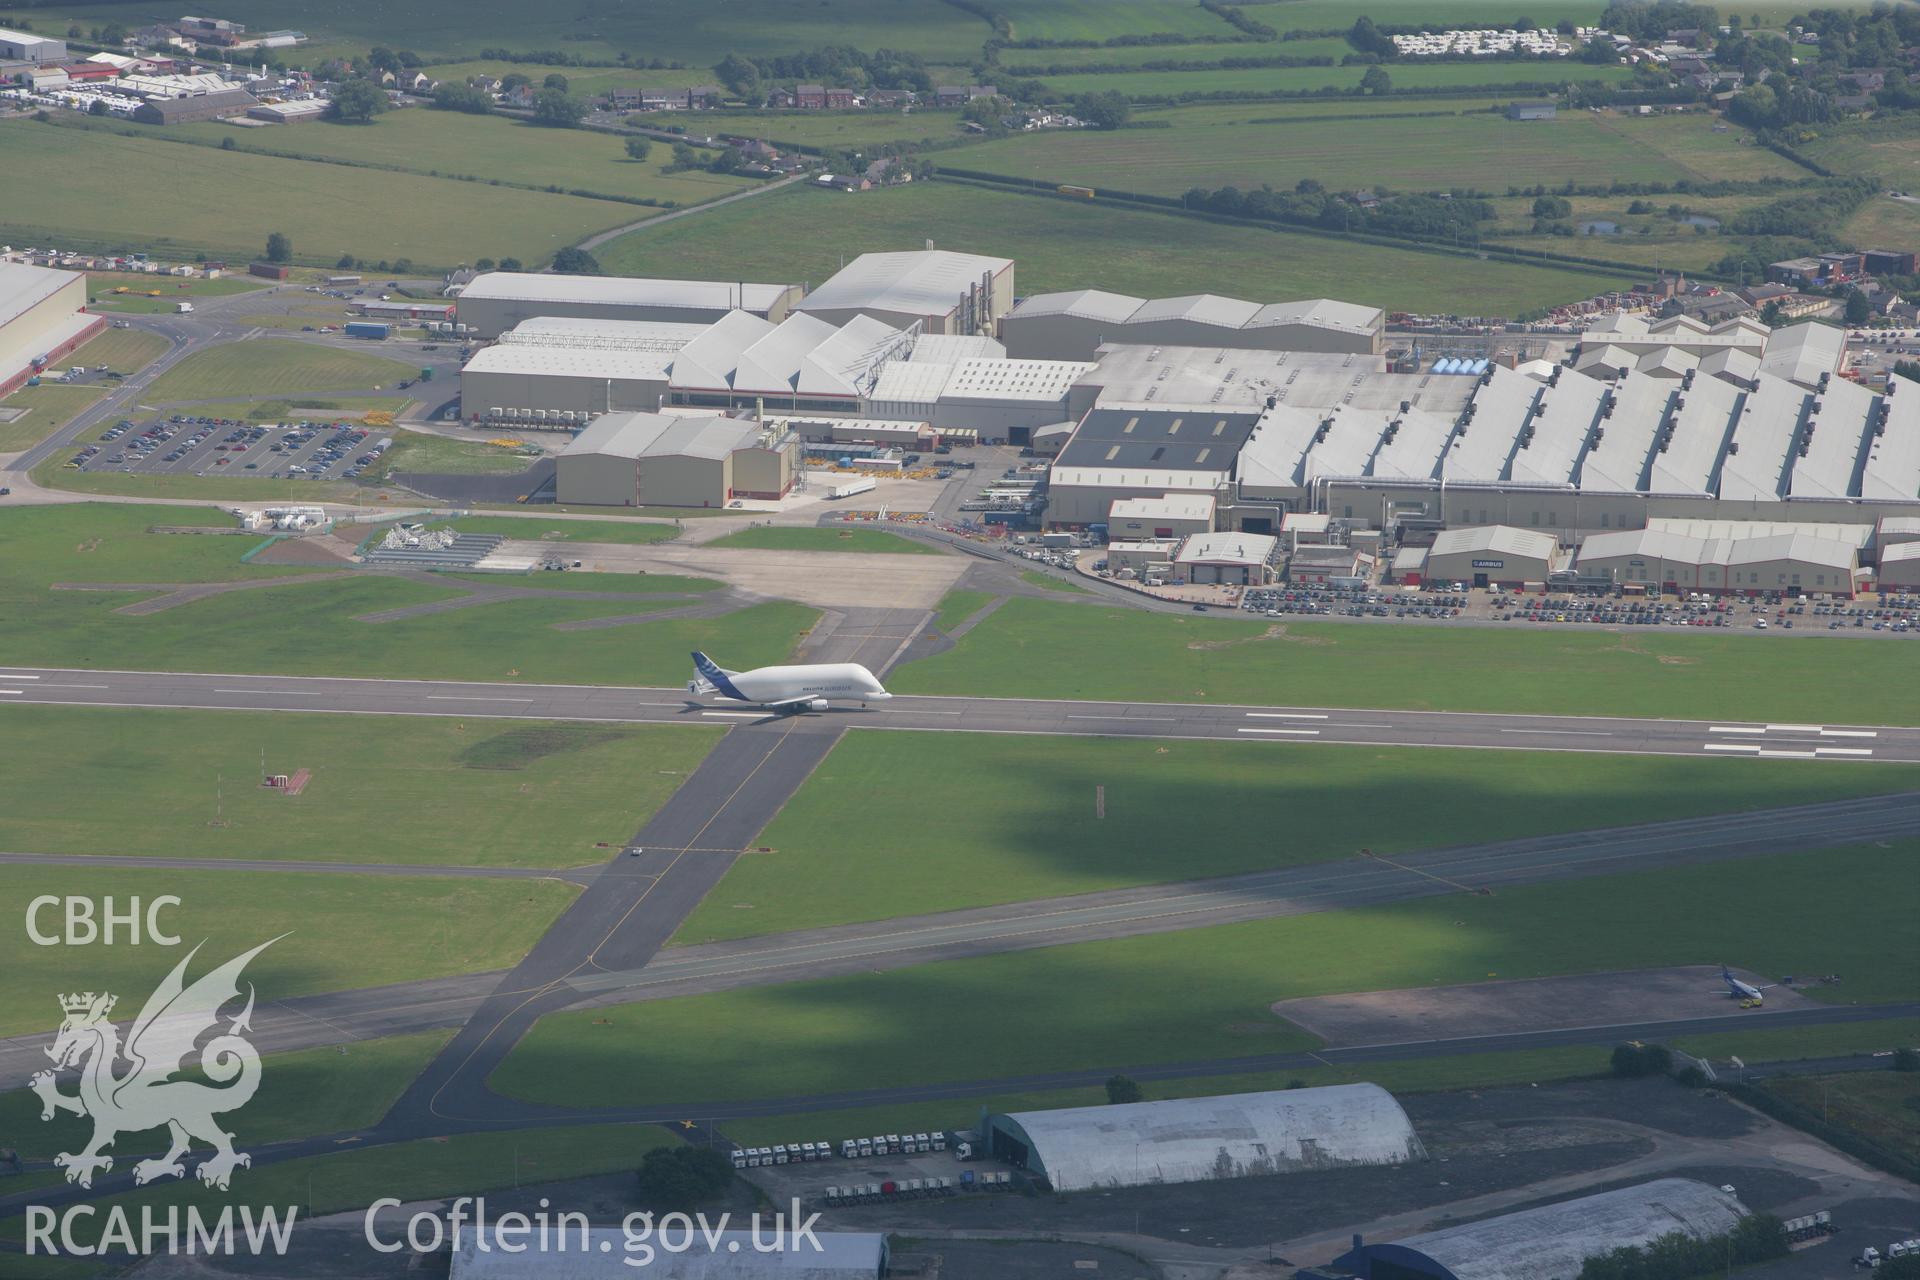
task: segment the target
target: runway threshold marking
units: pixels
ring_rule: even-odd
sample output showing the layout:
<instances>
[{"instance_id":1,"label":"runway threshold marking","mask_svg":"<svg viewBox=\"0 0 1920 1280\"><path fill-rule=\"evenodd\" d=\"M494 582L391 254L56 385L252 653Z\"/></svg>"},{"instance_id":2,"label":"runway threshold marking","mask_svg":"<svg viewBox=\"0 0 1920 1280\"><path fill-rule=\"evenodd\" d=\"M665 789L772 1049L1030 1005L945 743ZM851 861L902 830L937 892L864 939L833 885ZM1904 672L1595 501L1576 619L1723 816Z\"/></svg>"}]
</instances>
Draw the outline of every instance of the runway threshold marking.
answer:
<instances>
[{"instance_id":1,"label":"runway threshold marking","mask_svg":"<svg viewBox=\"0 0 1920 1280\"><path fill-rule=\"evenodd\" d=\"M1295 720L1326 720L1330 718L1327 714L1301 713L1249 712L1245 714L1250 718L1284 719Z\"/></svg>"},{"instance_id":2,"label":"runway threshold marking","mask_svg":"<svg viewBox=\"0 0 1920 1280\"><path fill-rule=\"evenodd\" d=\"M1315 729L1242 727L1236 731L1242 734L1273 735L1318 736L1322 731Z\"/></svg>"},{"instance_id":3,"label":"runway threshold marking","mask_svg":"<svg viewBox=\"0 0 1920 1280\"><path fill-rule=\"evenodd\" d=\"M1873 748L1828 747L1824 746L1802 749L1768 748L1756 743L1706 743L1702 749L1707 751L1736 752L1760 758L1785 759L1812 759L1838 757L1869 757L1873 755Z\"/></svg>"},{"instance_id":4,"label":"runway threshold marking","mask_svg":"<svg viewBox=\"0 0 1920 1280\"><path fill-rule=\"evenodd\" d=\"M38 675L19 673L4 673L0 678L4 678L10 680L40 680L42 677Z\"/></svg>"},{"instance_id":5,"label":"runway threshold marking","mask_svg":"<svg viewBox=\"0 0 1920 1280\"><path fill-rule=\"evenodd\" d=\"M0 689L0 695L19 695L25 691L18 689Z\"/></svg>"}]
</instances>

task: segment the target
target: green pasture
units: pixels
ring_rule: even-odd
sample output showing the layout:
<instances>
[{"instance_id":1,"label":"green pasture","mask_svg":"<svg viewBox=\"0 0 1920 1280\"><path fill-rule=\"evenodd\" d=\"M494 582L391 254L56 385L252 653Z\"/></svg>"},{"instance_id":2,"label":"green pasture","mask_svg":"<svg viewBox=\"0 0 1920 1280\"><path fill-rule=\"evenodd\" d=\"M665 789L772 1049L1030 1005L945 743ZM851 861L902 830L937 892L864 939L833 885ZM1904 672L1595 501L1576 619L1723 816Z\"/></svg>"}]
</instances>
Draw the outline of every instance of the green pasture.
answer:
<instances>
[{"instance_id":1,"label":"green pasture","mask_svg":"<svg viewBox=\"0 0 1920 1280\"><path fill-rule=\"evenodd\" d=\"M1747 859L1736 876L1718 864L1673 868L1439 898L932 964L914 968L547 1016L492 1077L495 1087L513 1095L573 1105L622 1105L766 1098L1029 1073L1235 1057L1311 1048L1313 1039L1270 1012L1272 1002L1302 996L1725 961L1764 973L1842 972L1847 985L1812 994L1867 1003L1912 999L1920 989L1920 954L1886 947L1920 906L1919 841ZM1724 1001L1703 990L1702 1014L1723 1012ZM1834 909L1809 911L1814 885Z\"/></svg>"},{"instance_id":2,"label":"green pasture","mask_svg":"<svg viewBox=\"0 0 1920 1280\"><path fill-rule=\"evenodd\" d=\"M597 863L649 819L705 754L717 735L673 726L602 725L459 719L453 706L445 718L103 708L18 704L0 708L0 721L16 763L0 777L0 847L42 853L562 868ZM271 775L310 770L312 777L298 797L261 786L262 770Z\"/></svg>"},{"instance_id":3,"label":"green pasture","mask_svg":"<svg viewBox=\"0 0 1920 1280\"><path fill-rule=\"evenodd\" d=\"M1379 246L1254 226L1227 225L1099 202L1070 201L936 181L849 196L804 189L789 189L621 237L595 252L605 268L619 274L822 281L860 252L920 248L929 237L944 248L1013 257L1022 294L1088 287L1152 297L1207 291L1266 300L1329 296L1397 310L1453 312L1465 296L1494 313L1509 314L1584 297L1622 282L1603 273L1521 265ZM974 152L966 149L954 163L972 163Z\"/></svg>"},{"instance_id":4,"label":"green pasture","mask_svg":"<svg viewBox=\"0 0 1920 1280\"><path fill-rule=\"evenodd\" d=\"M1275 56L1299 58L1330 57L1336 62L1355 51L1345 37L1325 37L1275 43L1233 42L1049 48L1008 48L1001 52L1002 75L1045 76L1045 67L1121 66L1141 69L1142 64L1166 62L1189 63Z\"/></svg>"},{"instance_id":5,"label":"green pasture","mask_svg":"<svg viewBox=\"0 0 1920 1280\"><path fill-rule=\"evenodd\" d=\"M957 112L920 110L909 112L879 110L827 111L722 111L706 111L671 123L686 125L689 133L699 136L741 135L768 140L775 145L792 144L820 148L859 149L891 141L924 142L960 137L960 117ZM657 126L669 123L656 117L645 122ZM656 148L669 145L655 139Z\"/></svg>"},{"instance_id":6,"label":"green pasture","mask_svg":"<svg viewBox=\"0 0 1920 1280\"><path fill-rule=\"evenodd\" d=\"M260 339L222 344L190 354L155 380L142 394L143 401L160 404L245 396L254 398L308 392L377 390L417 374L418 367L372 354L308 342L279 339Z\"/></svg>"},{"instance_id":7,"label":"green pasture","mask_svg":"<svg viewBox=\"0 0 1920 1280\"><path fill-rule=\"evenodd\" d=\"M1000 0L996 8L1010 21L1013 40L1104 40L1122 36L1140 36L1164 33L1200 37L1227 37L1235 31L1217 16L1201 8L1192 0Z\"/></svg>"},{"instance_id":8,"label":"green pasture","mask_svg":"<svg viewBox=\"0 0 1920 1280\"><path fill-rule=\"evenodd\" d=\"M368 260L408 258L429 269L509 254L536 263L586 235L644 217L647 210L630 204L305 161L165 142L162 135L132 137L109 131L17 120L0 122L0 166L12 172L60 172L61 181L32 184L8 205L9 235L19 241L108 250L139 247L166 256L238 258L259 254L270 231L289 235L298 261L329 265L344 253ZM235 192L271 193L271 201L225 198Z\"/></svg>"},{"instance_id":9,"label":"green pasture","mask_svg":"<svg viewBox=\"0 0 1920 1280\"><path fill-rule=\"evenodd\" d=\"M1358 91L1367 66L1334 66L1268 67L1066 74L1041 77L1054 99L1113 90L1135 98L1171 98L1186 94L1258 95L1276 93L1312 93L1331 88L1350 93ZM1394 89L1413 90L1455 89L1460 87L1544 85L1558 88L1570 83L1623 83L1631 78L1630 68L1613 64L1595 66L1574 62L1500 62L1480 63L1395 63L1386 65ZM1290 45L1266 43L1243 46L1249 53L1289 51ZM1168 46L1163 56L1179 57L1179 46Z\"/></svg>"},{"instance_id":10,"label":"green pasture","mask_svg":"<svg viewBox=\"0 0 1920 1280\"><path fill-rule=\"evenodd\" d=\"M924 555L945 554L936 547L881 530L853 527L841 528L819 527L767 526L746 528L724 535L704 545L720 548Z\"/></svg>"},{"instance_id":11,"label":"green pasture","mask_svg":"<svg viewBox=\"0 0 1920 1280\"><path fill-rule=\"evenodd\" d=\"M183 940L178 953L150 945L35 945L20 926L0 938L0 962L16 980L0 998L0 1035L53 1029L61 1020L57 991L108 990L120 995L129 1017L188 948L205 943L189 974L199 974L271 938L278 940L248 966L247 974L265 1000L506 968L516 963L578 892L562 881L353 876L321 873L148 869L15 864L0 867L0 892L8 902L24 903L43 895L150 900L165 894L179 897L181 905L162 914L165 926ZM60 930L54 913L41 913L42 932Z\"/></svg>"},{"instance_id":12,"label":"green pasture","mask_svg":"<svg viewBox=\"0 0 1920 1280\"><path fill-rule=\"evenodd\" d=\"M357 621L364 614L458 598L465 590L373 574L322 572L308 582L230 592L139 617L116 612L120 607L155 594L152 587L97 593L49 590L55 582L184 583L312 574L297 567L242 564L239 557L258 542L244 538L149 534L153 523L228 523L230 518L201 508L79 504L0 510L0 539L14 554L0 558L0 647L14 663L125 669L219 670L288 674L366 675L368 650L379 650L381 675L390 677L676 686L684 682L687 651L705 649L736 655L743 668L782 661L814 623L816 611L784 602L768 602L714 618L683 618L573 631L556 629L560 622L640 613L641 602L630 599L579 601L546 598L518 599L385 622Z\"/></svg>"},{"instance_id":13,"label":"green pasture","mask_svg":"<svg viewBox=\"0 0 1920 1280\"><path fill-rule=\"evenodd\" d=\"M845 736L756 841L773 852L743 856L685 924L675 942L685 944L1352 858L1365 848L1383 854L1903 791L1920 786L1920 765L1849 771L1814 762L1683 759L1622 755L1582 755L1576 772L1556 753L1326 746L1276 759L1266 744L855 732Z\"/></svg>"},{"instance_id":14,"label":"green pasture","mask_svg":"<svg viewBox=\"0 0 1920 1280\"><path fill-rule=\"evenodd\" d=\"M962 638L954 649L900 667L890 679L895 692L1476 711L1920 725L1920 691L1904 675L1912 659L1902 646L1835 637L1574 630L1432 629L1187 617L1015 598ZM1119 627L1127 634L1126 646L1110 644ZM1836 683L1831 672L1844 668L1851 678Z\"/></svg>"},{"instance_id":15,"label":"green pasture","mask_svg":"<svg viewBox=\"0 0 1920 1280\"><path fill-rule=\"evenodd\" d=\"M1821 126L1815 139L1798 145L1798 149L1826 167L1841 173L1878 176L1887 187L1916 194L1915 188L1920 188L1920 117L1897 115L1882 119L1848 122Z\"/></svg>"}]
</instances>

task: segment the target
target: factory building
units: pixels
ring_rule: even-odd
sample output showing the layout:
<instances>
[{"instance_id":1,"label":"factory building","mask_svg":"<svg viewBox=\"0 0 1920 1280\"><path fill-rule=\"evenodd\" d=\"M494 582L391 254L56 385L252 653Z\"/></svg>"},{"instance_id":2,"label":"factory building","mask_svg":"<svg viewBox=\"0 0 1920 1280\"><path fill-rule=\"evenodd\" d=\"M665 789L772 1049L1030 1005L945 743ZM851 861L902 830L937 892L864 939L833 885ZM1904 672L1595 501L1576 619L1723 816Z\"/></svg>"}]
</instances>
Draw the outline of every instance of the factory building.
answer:
<instances>
[{"instance_id":1,"label":"factory building","mask_svg":"<svg viewBox=\"0 0 1920 1280\"><path fill-rule=\"evenodd\" d=\"M812 314L797 313L776 324L747 312L731 312L677 352L669 377L666 405L715 409L760 407L792 413L857 416L863 413L881 365L908 352L916 335L868 317L855 316L839 327Z\"/></svg>"},{"instance_id":2,"label":"factory building","mask_svg":"<svg viewBox=\"0 0 1920 1280\"><path fill-rule=\"evenodd\" d=\"M1589 535L1581 545L1578 567L1583 575L1603 576L1618 584L1644 584L1655 590L1745 595L1775 592L1852 597L1861 578L1858 539L1832 535L1846 526L1801 526L1773 530L1759 525L1754 531L1715 536L1686 532L1684 525Z\"/></svg>"},{"instance_id":3,"label":"factory building","mask_svg":"<svg viewBox=\"0 0 1920 1280\"><path fill-rule=\"evenodd\" d=\"M1263 349L1277 351L1379 354L1384 344L1385 320L1381 310L1324 298L1266 305L1210 294L1151 300L1093 290L1034 295L1025 299L1001 322L1001 336L1011 354L1024 359L1091 360L1104 343Z\"/></svg>"},{"instance_id":4,"label":"factory building","mask_svg":"<svg viewBox=\"0 0 1920 1280\"><path fill-rule=\"evenodd\" d=\"M58 367L61 359L106 327L106 319L82 312L88 298L85 275L16 263L0 263L0 395L10 394L44 367Z\"/></svg>"},{"instance_id":5,"label":"factory building","mask_svg":"<svg viewBox=\"0 0 1920 1280\"><path fill-rule=\"evenodd\" d=\"M1106 549L1107 567L1115 576L1159 582L1171 579L1174 573L1173 561L1180 547L1180 540L1172 538L1133 538L1109 542Z\"/></svg>"},{"instance_id":6,"label":"factory building","mask_svg":"<svg viewBox=\"0 0 1920 1280\"><path fill-rule=\"evenodd\" d=\"M647 413L612 413L602 416L570 442L556 459L556 499L559 503L616 506L723 507L734 498L776 499L785 496L801 476L802 448L799 438L783 428L714 415L672 416Z\"/></svg>"},{"instance_id":7,"label":"factory building","mask_svg":"<svg viewBox=\"0 0 1920 1280\"><path fill-rule=\"evenodd\" d=\"M469 325L478 336L492 338L530 318L552 316L613 320L711 324L737 309L778 324L805 292L797 285L506 272L489 272L476 276L459 294L456 305L459 322Z\"/></svg>"},{"instance_id":8,"label":"factory building","mask_svg":"<svg viewBox=\"0 0 1920 1280\"><path fill-rule=\"evenodd\" d=\"M992 1156L1046 1179L1056 1191L1067 1192L1122 1186L1182 1183L1341 1167L1400 1164L1427 1158L1423 1147L1402 1107L1383 1089L1370 1083L994 1115L987 1120L987 1139Z\"/></svg>"},{"instance_id":9,"label":"factory building","mask_svg":"<svg viewBox=\"0 0 1920 1280\"><path fill-rule=\"evenodd\" d=\"M133 110L130 118L138 122L159 125L194 123L245 115L258 105L258 100L245 90L236 87L165 97L150 97Z\"/></svg>"},{"instance_id":10,"label":"factory building","mask_svg":"<svg viewBox=\"0 0 1920 1280\"><path fill-rule=\"evenodd\" d=\"M1193 408L1100 407L1085 414L1049 473L1046 523L1057 528L1081 528L1106 521L1115 500L1184 494L1217 495L1227 486L1238 456L1258 421L1258 414L1245 406Z\"/></svg>"},{"instance_id":11,"label":"factory building","mask_svg":"<svg viewBox=\"0 0 1920 1280\"><path fill-rule=\"evenodd\" d=\"M1117 499L1110 505L1107 520L1109 539L1184 539L1190 536L1213 532L1216 500L1208 494L1171 494L1159 497Z\"/></svg>"},{"instance_id":12,"label":"factory building","mask_svg":"<svg viewBox=\"0 0 1920 1280\"><path fill-rule=\"evenodd\" d=\"M639 1255L624 1228L593 1227L578 1231L535 1232L519 1239L508 1233L468 1230L460 1235L451 1253L449 1280L627 1280L638 1272L653 1280L880 1280L888 1274L889 1250L885 1234L811 1230L804 1242L790 1233L782 1248L768 1248L777 1235L737 1231L717 1231L710 1239L697 1233L684 1251L671 1252L660 1246L641 1267L636 1265ZM505 1244L522 1245L509 1251Z\"/></svg>"},{"instance_id":13,"label":"factory building","mask_svg":"<svg viewBox=\"0 0 1920 1280\"><path fill-rule=\"evenodd\" d=\"M1883 591L1920 592L1920 541L1906 541L1889 546L1882 546L1879 553L1879 564L1874 576L1876 586Z\"/></svg>"},{"instance_id":14,"label":"factory building","mask_svg":"<svg viewBox=\"0 0 1920 1280\"><path fill-rule=\"evenodd\" d=\"M1645 1246L1677 1231L1700 1241L1728 1234L1748 1212L1731 1194L1691 1179L1667 1178L1379 1244L1360 1244L1334 1261L1334 1267L1365 1280L1542 1280L1577 1277L1588 1259L1622 1247Z\"/></svg>"},{"instance_id":15,"label":"factory building","mask_svg":"<svg viewBox=\"0 0 1920 1280\"><path fill-rule=\"evenodd\" d=\"M857 317L868 317L902 330L918 322L923 333L939 335L994 335L1000 319L1012 309L1014 294L1014 263L1009 259L935 250L862 254L810 293L795 309L834 324L845 324Z\"/></svg>"},{"instance_id":16,"label":"factory building","mask_svg":"<svg viewBox=\"0 0 1920 1280\"><path fill-rule=\"evenodd\" d=\"M520 423L544 422L581 423L600 413L657 410L667 392L673 362L679 351L707 330L707 325L664 322L615 321L566 317L539 317L520 323L494 343L477 351L461 372L462 410L468 419Z\"/></svg>"},{"instance_id":17,"label":"factory building","mask_svg":"<svg viewBox=\"0 0 1920 1280\"><path fill-rule=\"evenodd\" d=\"M0 27L0 62L16 62L40 64L64 62L69 53L64 40Z\"/></svg>"},{"instance_id":18,"label":"factory building","mask_svg":"<svg viewBox=\"0 0 1920 1280\"><path fill-rule=\"evenodd\" d=\"M1230 531L1194 534L1184 540L1174 560L1177 580L1199 585L1263 586L1275 580L1279 541L1272 535Z\"/></svg>"},{"instance_id":19,"label":"factory building","mask_svg":"<svg viewBox=\"0 0 1920 1280\"><path fill-rule=\"evenodd\" d=\"M1742 316L1709 325L1692 316L1680 315L1652 320L1639 313L1615 312L1599 318L1586 331L1572 361L1574 368L1593 377L1612 379L1634 370L1655 377L1678 378L1690 370L1747 385L1759 371L1811 389L1841 370L1846 334L1838 328L1816 322L1771 329L1753 318Z\"/></svg>"},{"instance_id":20,"label":"factory building","mask_svg":"<svg viewBox=\"0 0 1920 1280\"><path fill-rule=\"evenodd\" d=\"M1527 583L1546 584L1550 575L1572 559L1563 554L1553 534L1497 525L1448 529L1438 534L1427 551L1422 572L1426 581L1461 582L1480 588L1496 585L1517 590Z\"/></svg>"}]
</instances>

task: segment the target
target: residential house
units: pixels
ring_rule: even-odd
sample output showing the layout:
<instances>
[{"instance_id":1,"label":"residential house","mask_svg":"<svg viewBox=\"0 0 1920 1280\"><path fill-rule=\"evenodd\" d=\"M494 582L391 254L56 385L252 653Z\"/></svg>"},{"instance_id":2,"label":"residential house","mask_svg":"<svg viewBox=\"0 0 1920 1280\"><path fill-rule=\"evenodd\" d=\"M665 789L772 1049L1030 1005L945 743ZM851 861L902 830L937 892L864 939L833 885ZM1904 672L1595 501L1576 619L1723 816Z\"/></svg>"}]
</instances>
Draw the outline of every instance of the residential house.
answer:
<instances>
[{"instance_id":1,"label":"residential house","mask_svg":"<svg viewBox=\"0 0 1920 1280\"><path fill-rule=\"evenodd\" d=\"M803 110L821 110L827 107L827 92L824 86L816 84L798 84L794 92L794 107Z\"/></svg>"},{"instance_id":2,"label":"residential house","mask_svg":"<svg viewBox=\"0 0 1920 1280\"><path fill-rule=\"evenodd\" d=\"M855 105L855 92L850 88L830 87L825 88L825 108L837 110L852 109Z\"/></svg>"},{"instance_id":3,"label":"residential house","mask_svg":"<svg viewBox=\"0 0 1920 1280\"><path fill-rule=\"evenodd\" d=\"M961 107L974 100L997 96L996 85L975 85L959 86L947 85L937 87L935 93L936 105L940 107Z\"/></svg>"}]
</instances>

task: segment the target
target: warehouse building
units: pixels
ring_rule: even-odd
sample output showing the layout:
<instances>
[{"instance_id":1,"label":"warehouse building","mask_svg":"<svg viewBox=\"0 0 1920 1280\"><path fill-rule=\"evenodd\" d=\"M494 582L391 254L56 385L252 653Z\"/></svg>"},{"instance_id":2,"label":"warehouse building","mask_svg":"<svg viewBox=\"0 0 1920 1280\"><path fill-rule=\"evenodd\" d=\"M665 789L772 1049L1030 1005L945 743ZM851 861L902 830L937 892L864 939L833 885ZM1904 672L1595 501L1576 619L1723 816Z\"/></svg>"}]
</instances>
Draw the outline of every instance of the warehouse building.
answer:
<instances>
[{"instance_id":1,"label":"warehouse building","mask_svg":"<svg viewBox=\"0 0 1920 1280\"><path fill-rule=\"evenodd\" d=\"M59 367L60 360L107 326L105 318L82 312L88 298L85 275L17 263L0 263L0 395L10 394L43 367Z\"/></svg>"},{"instance_id":2,"label":"warehouse building","mask_svg":"<svg viewBox=\"0 0 1920 1280\"><path fill-rule=\"evenodd\" d=\"M610 413L600 417L569 443L556 460L556 500L562 504L720 508L735 498L776 499L787 495L801 476L802 448L799 438L783 428L714 415L674 416L646 413Z\"/></svg>"},{"instance_id":3,"label":"warehouse building","mask_svg":"<svg viewBox=\"0 0 1920 1280\"><path fill-rule=\"evenodd\" d=\"M1879 555L1879 564L1874 576L1874 586L1883 591L1913 592L1920 591L1920 539L1881 547Z\"/></svg>"},{"instance_id":4,"label":"warehouse building","mask_svg":"<svg viewBox=\"0 0 1920 1280\"><path fill-rule=\"evenodd\" d=\"M1183 494L1217 495L1227 487L1237 459L1259 418L1251 409L1102 407L1086 413L1049 472L1046 523L1051 527L1080 529L1106 520L1115 500Z\"/></svg>"},{"instance_id":5,"label":"warehouse building","mask_svg":"<svg viewBox=\"0 0 1920 1280\"><path fill-rule=\"evenodd\" d=\"M1613 378L1630 369L1658 376L1677 377L1697 367L1706 375L1738 381L1759 370L1808 388L1816 387L1824 376L1838 375L1844 358L1845 332L1839 328L1815 322L1772 329L1747 315L1709 325L1687 314L1652 320L1640 313L1612 312L1600 318L1587 328L1573 358L1573 367L1591 376Z\"/></svg>"},{"instance_id":6,"label":"warehouse building","mask_svg":"<svg viewBox=\"0 0 1920 1280\"><path fill-rule=\"evenodd\" d=\"M1637 583L1665 590L1719 594L1755 595L1767 592L1826 594L1851 598L1863 576L1859 566L1859 545L1855 539L1829 536L1825 528L1815 526L1723 536L1698 536L1678 529L1655 527L1640 530L1589 535L1580 548L1579 569L1582 574L1601 576L1620 584Z\"/></svg>"},{"instance_id":7,"label":"warehouse building","mask_svg":"<svg viewBox=\"0 0 1920 1280\"><path fill-rule=\"evenodd\" d=\"M257 99L242 88L227 88L167 97L150 97L133 110L130 118L138 122L159 125L191 123L242 116L258 105Z\"/></svg>"},{"instance_id":8,"label":"warehouse building","mask_svg":"<svg viewBox=\"0 0 1920 1280\"><path fill-rule=\"evenodd\" d=\"M889 1250L885 1234L814 1230L802 1241L789 1225L783 1248L768 1247L781 1237L769 1232L718 1231L710 1239L696 1232L686 1251L669 1252L661 1241L679 1237L655 1235L651 1254L640 1254L625 1228L590 1227L578 1232L560 1228L549 1234L534 1232L521 1239L491 1231L466 1231L452 1248L450 1280L625 1280L639 1273L651 1280L879 1280L888 1274ZM524 1246L509 1251L507 1243Z\"/></svg>"},{"instance_id":9,"label":"warehouse building","mask_svg":"<svg viewBox=\"0 0 1920 1280\"><path fill-rule=\"evenodd\" d=\"M1462 582L1481 588L1496 585L1517 590L1527 583L1546 584L1548 577L1572 558L1563 554L1553 534L1497 525L1484 527L1450 528L1438 534L1426 553L1423 574L1427 581Z\"/></svg>"},{"instance_id":10,"label":"warehouse building","mask_svg":"<svg viewBox=\"0 0 1920 1280\"><path fill-rule=\"evenodd\" d=\"M1400 1164L1427 1158L1423 1147L1402 1107L1383 1089L1370 1083L994 1115L987 1120L987 1139L992 1156L1047 1180L1056 1191L1066 1192L1122 1186L1170 1184L1343 1167Z\"/></svg>"},{"instance_id":11,"label":"warehouse building","mask_svg":"<svg viewBox=\"0 0 1920 1280\"><path fill-rule=\"evenodd\" d=\"M1279 351L1379 354L1384 344L1385 320L1382 310L1323 298L1265 305L1208 294L1151 300L1093 290L1035 295L1022 300L1001 324L1000 333L1011 354L1022 359L1091 360L1103 344L1113 343L1260 349Z\"/></svg>"},{"instance_id":12,"label":"warehouse building","mask_svg":"<svg viewBox=\"0 0 1920 1280\"><path fill-rule=\"evenodd\" d=\"M1180 547L1180 540L1172 538L1134 538L1109 542L1106 549L1107 569L1117 576L1157 582L1169 581L1174 575L1173 561Z\"/></svg>"},{"instance_id":13,"label":"warehouse building","mask_svg":"<svg viewBox=\"0 0 1920 1280\"><path fill-rule=\"evenodd\" d=\"M68 55L65 40L0 27L0 62L17 62L41 64L64 62Z\"/></svg>"},{"instance_id":14,"label":"warehouse building","mask_svg":"<svg viewBox=\"0 0 1920 1280\"><path fill-rule=\"evenodd\" d=\"M1107 520L1109 539L1181 539L1214 531L1215 499L1208 494L1171 494L1159 497L1118 499L1110 505Z\"/></svg>"},{"instance_id":15,"label":"warehouse building","mask_svg":"<svg viewBox=\"0 0 1920 1280\"><path fill-rule=\"evenodd\" d=\"M530 318L552 316L614 320L712 324L737 309L778 324L805 292L795 285L487 271L468 283L457 298L457 318L481 337L494 337Z\"/></svg>"},{"instance_id":16,"label":"warehouse building","mask_svg":"<svg viewBox=\"0 0 1920 1280\"><path fill-rule=\"evenodd\" d=\"M674 359L679 351L709 328L698 324L598 320L567 317L541 317L525 321L475 353L461 372L462 411L471 420L528 423L555 421L582 422L601 413L657 410L666 394Z\"/></svg>"},{"instance_id":17,"label":"warehouse building","mask_svg":"<svg viewBox=\"0 0 1920 1280\"><path fill-rule=\"evenodd\" d=\"M918 322L922 332L935 335L994 335L1001 318L1011 310L1014 298L1014 263L1009 259L935 250L862 254L809 294L795 309L840 326L858 317L868 317L902 330Z\"/></svg>"},{"instance_id":18,"label":"warehouse building","mask_svg":"<svg viewBox=\"0 0 1920 1280\"><path fill-rule=\"evenodd\" d=\"M747 312L736 311L718 320L676 354L669 377L666 404L678 407L767 409L796 413L855 416L863 414L881 366L909 351L915 335L868 317L856 316L840 327L811 314L797 313L776 324Z\"/></svg>"},{"instance_id":19,"label":"warehouse building","mask_svg":"<svg viewBox=\"0 0 1920 1280\"><path fill-rule=\"evenodd\" d=\"M1271 535L1232 531L1195 534L1184 540L1175 559L1175 573L1178 580L1197 585L1263 586L1275 580L1279 541Z\"/></svg>"},{"instance_id":20,"label":"warehouse building","mask_svg":"<svg viewBox=\"0 0 1920 1280\"><path fill-rule=\"evenodd\" d=\"M1621 1247L1644 1246L1677 1231L1700 1241L1721 1236L1735 1229L1748 1212L1731 1194L1691 1179L1667 1178L1379 1244L1359 1243L1333 1265L1364 1280L1568 1280L1579 1275L1588 1259Z\"/></svg>"}]
</instances>

